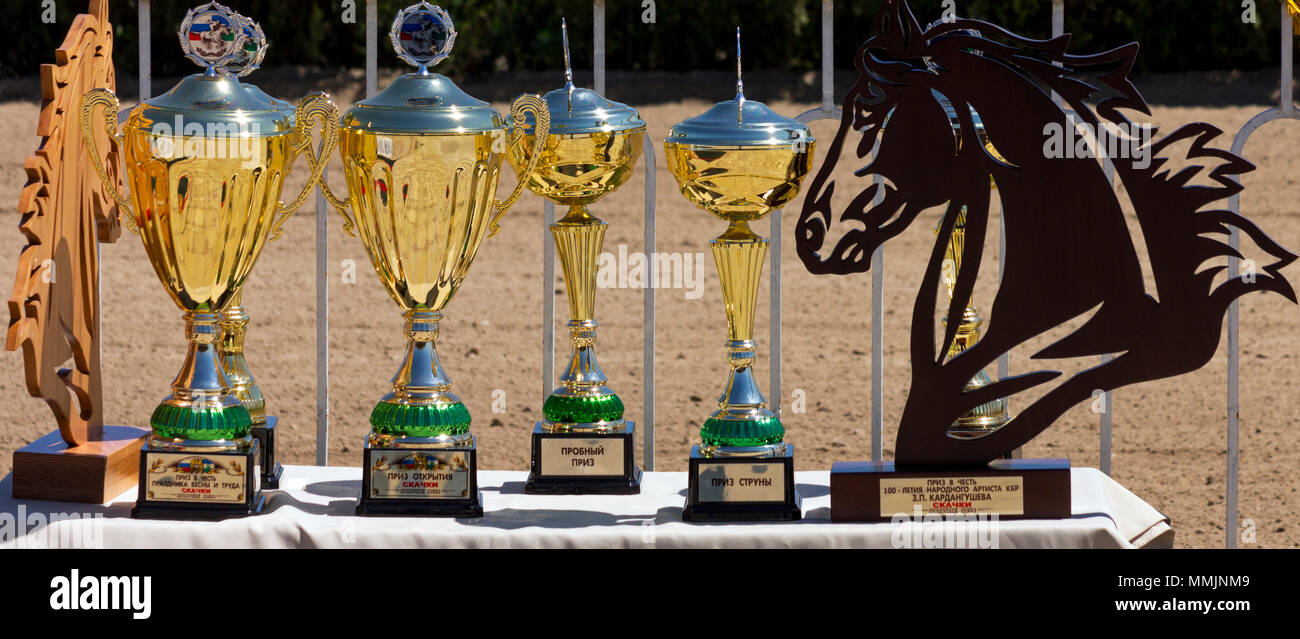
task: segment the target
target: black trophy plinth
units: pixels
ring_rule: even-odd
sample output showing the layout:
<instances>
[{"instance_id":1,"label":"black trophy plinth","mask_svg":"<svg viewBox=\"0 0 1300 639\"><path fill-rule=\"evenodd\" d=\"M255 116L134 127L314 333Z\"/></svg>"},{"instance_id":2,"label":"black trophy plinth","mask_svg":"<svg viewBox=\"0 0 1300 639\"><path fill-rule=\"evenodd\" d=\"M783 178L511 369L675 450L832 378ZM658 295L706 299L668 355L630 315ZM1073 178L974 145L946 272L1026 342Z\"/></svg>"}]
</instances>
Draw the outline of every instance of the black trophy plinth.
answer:
<instances>
[{"instance_id":1,"label":"black trophy plinth","mask_svg":"<svg viewBox=\"0 0 1300 639\"><path fill-rule=\"evenodd\" d=\"M896 516L911 517L930 515L977 516L996 516L1000 519L1058 519L1071 517L1071 481L1069 460L1062 458L1042 459L997 459L983 465L965 466L937 466L897 465L891 461L857 462L836 462L832 465L830 487L832 522L865 522L890 521Z\"/></svg>"},{"instance_id":2,"label":"black trophy plinth","mask_svg":"<svg viewBox=\"0 0 1300 639\"><path fill-rule=\"evenodd\" d=\"M689 462L688 483L688 494L682 516L684 521L702 522L709 521L801 520L801 499L796 489L794 479L793 446L786 444L784 455L777 457L707 457L702 455L698 444L692 448Z\"/></svg>"},{"instance_id":3,"label":"black trophy plinth","mask_svg":"<svg viewBox=\"0 0 1300 639\"><path fill-rule=\"evenodd\" d=\"M627 420L622 430L606 432L553 432L546 429L543 422L537 423L532 434L531 470L524 489L527 494L605 494L624 495L639 494L642 472L634 460L635 423Z\"/></svg>"},{"instance_id":4,"label":"black trophy plinth","mask_svg":"<svg viewBox=\"0 0 1300 639\"><path fill-rule=\"evenodd\" d=\"M369 516L455 517L479 517L483 516L482 497L478 489L476 451L473 438L467 446L442 448L385 448L373 446L367 438L364 453L362 475L362 491L356 510L356 515Z\"/></svg>"},{"instance_id":5,"label":"black trophy plinth","mask_svg":"<svg viewBox=\"0 0 1300 639\"><path fill-rule=\"evenodd\" d=\"M218 520L259 514L266 503L261 490L260 442L255 438L247 451L197 452L150 450L147 444L141 449L138 498L131 512L133 519Z\"/></svg>"},{"instance_id":6,"label":"black trophy plinth","mask_svg":"<svg viewBox=\"0 0 1300 639\"><path fill-rule=\"evenodd\" d=\"M263 489L278 489L283 471L281 464L275 459L275 431L278 420L276 416L268 416L264 424L251 426L250 432L258 441L262 449L261 464L262 471L261 484Z\"/></svg>"}]
</instances>

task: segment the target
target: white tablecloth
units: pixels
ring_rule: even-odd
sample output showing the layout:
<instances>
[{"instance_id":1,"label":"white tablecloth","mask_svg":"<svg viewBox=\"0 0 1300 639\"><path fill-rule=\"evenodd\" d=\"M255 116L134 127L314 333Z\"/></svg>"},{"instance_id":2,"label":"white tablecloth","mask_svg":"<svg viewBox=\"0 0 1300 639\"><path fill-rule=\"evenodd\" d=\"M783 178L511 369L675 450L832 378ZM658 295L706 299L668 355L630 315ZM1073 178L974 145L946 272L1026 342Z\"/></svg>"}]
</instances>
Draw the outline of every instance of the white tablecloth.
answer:
<instances>
[{"instance_id":1,"label":"white tablecloth","mask_svg":"<svg viewBox=\"0 0 1300 639\"><path fill-rule=\"evenodd\" d=\"M829 471L798 471L795 482L803 498L804 520L796 522L748 523L687 523L680 521L687 480L685 472L645 473L640 496L544 496L523 494L525 471L480 471L479 479L486 515L475 519L356 517L353 512L360 485L360 468L286 466L279 491L267 491L267 508L259 516L215 522L132 520L128 514L137 494L134 488L105 506L12 499L12 477L0 481L0 547L63 547L69 544L68 526L80 526L82 544L114 548L294 548L298 547L361 548L842 548L914 546L943 536L925 525L881 523L832 523L829 518ZM1164 515L1094 468L1072 468L1072 519L996 522L996 547L1004 548L1082 547L1126 548L1173 546L1173 531ZM74 519L51 522L51 513L104 516L97 531ZM957 536L968 544L995 539L992 532L964 535L956 522Z\"/></svg>"}]
</instances>

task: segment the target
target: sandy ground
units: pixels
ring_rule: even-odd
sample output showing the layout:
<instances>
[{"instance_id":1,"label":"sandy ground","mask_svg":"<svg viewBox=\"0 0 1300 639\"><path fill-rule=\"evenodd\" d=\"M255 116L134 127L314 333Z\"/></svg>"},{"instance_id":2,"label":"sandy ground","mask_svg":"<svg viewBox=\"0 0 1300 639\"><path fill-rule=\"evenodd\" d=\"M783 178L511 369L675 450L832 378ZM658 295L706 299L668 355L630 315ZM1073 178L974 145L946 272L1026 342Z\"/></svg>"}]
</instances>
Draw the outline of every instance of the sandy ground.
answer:
<instances>
[{"instance_id":1,"label":"sandy ground","mask_svg":"<svg viewBox=\"0 0 1300 639\"><path fill-rule=\"evenodd\" d=\"M526 469L529 434L541 406L541 312L543 289L556 295L558 362L565 361L563 282L541 283L542 200L527 193L505 221L501 235L485 242L463 288L445 311L440 351L446 370L474 416L483 469ZM724 323L719 286L707 245L724 224L685 202L665 168L660 141L672 124L730 96L726 75L612 75L609 96L638 105L656 149L658 249L704 260L702 296L677 287L658 291L656 470L685 470L687 453L725 380ZM780 404L799 469L826 469L832 462L870 457L870 277L813 277L804 270L790 242L802 195L783 216L784 386ZM1113 477L1172 518L1179 547L1223 546L1226 447L1225 352L1222 342L1216 359L1195 374L1123 389L1115 394ZM1253 295L1242 300L1241 518L1254 527L1257 547L1300 547L1296 390L1300 309L1276 295ZM316 458L315 237L310 209L289 221L284 239L266 249L244 293L252 320L247 349L250 363L280 424L279 455L284 463L309 464ZM339 218L329 214L330 392L329 464L358 466L370 408L388 387L403 350L400 312L378 284L360 241L343 234ZM117 244L103 246L103 359L108 423L144 425L184 355L181 315L159 285L136 238L126 233ZM938 212L932 211L886 247L884 445L888 457L908 388L907 320ZM1154 110L1153 120L1167 128L1203 119L1227 131L1220 144L1268 103L1276 82L1250 78L1169 76L1150 80ZM1285 246L1300 250L1294 151L1300 144L1300 126L1278 122L1255 135L1245 154L1262 167L1245 178L1244 210ZM21 245L15 204L24 181L22 163L35 147L36 80L7 80L0 89L0 136L0 197L10 215L0 227L0 265L11 274ZM600 362L635 420L642 416L642 293L640 289L610 288L599 291ZM11 452L53 428L49 410L25 392L21 354L3 351L0 361L0 475L11 470ZM1099 465L1098 416L1084 403L1024 449L1025 456L1069 457L1078 467ZM593 207L610 224L605 250L642 251L644 178L641 169L625 186ZM323 86L346 107L358 93L356 72L327 75L268 69L257 84L283 97ZM747 94L790 116L814 106L817 94L810 77L747 77ZM558 87L558 75L509 77L491 85L465 84L469 93L494 100L501 111L514 93ZM760 294L758 376L766 390L770 357L767 273ZM819 166L836 124L816 122ZM990 299L996 272L983 273L975 301ZM285 189L285 200L302 185L301 167ZM691 97L678 103L663 100L691 85ZM988 245L986 264L996 263L996 238ZM134 79L122 78L123 94L132 94ZM498 192L504 197L514 180L507 176ZM1012 372L1021 371L1025 360L1012 357ZM331 183L342 185L336 158ZM496 398L504 398L504 413L492 410ZM806 410L798 411L793 398L803 396ZM1286 272L1299 285L1300 267ZM754 227L769 235L767 219Z\"/></svg>"}]
</instances>

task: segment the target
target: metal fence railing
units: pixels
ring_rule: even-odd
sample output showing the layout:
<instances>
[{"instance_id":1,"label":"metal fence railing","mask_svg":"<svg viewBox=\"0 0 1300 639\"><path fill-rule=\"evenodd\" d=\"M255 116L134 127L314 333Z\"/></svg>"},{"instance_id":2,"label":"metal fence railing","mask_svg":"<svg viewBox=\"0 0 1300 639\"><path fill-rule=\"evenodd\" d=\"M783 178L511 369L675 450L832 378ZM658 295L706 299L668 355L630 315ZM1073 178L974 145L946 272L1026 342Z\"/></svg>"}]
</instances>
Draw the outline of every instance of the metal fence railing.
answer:
<instances>
[{"instance_id":1,"label":"metal fence railing","mask_svg":"<svg viewBox=\"0 0 1300 639\"><path fill-rule=\"evenodd\" d=\"M317 278L317 417L316 464L327 465L329 428L328 206L319 194L316 208ZM1227 453L1225 515L1226 548L1237 547L1239 452L1239 301L1233 301L1227 314ZM871 448L873 461L883 459L883 401L884 247L873 253L871 269ZM554 388L555 366L555 249L549 226L554 220L554 205L547 200L543 216L542 378L541 399ZM782 403L782 326L781 303L782 212L776 209L770 217L770 324L771 356L769 392L777 411ZM1250 136L1266 123L1282 119L1300 119L1292 97L1292 23L1285 4L1279 2L1281 14L1280 104L1256 115L1237 132L1230 150L1240 156ZM655 287L652 280L644 289L643 459L646 470L655 469ZM803 123L841 118L834 94L833 45L833 0L821 0L822 105L796 116ZM652 257L656 249L655 197L656 193L655 145L647 142L644 147L644 251ZM602 94L605 90L606 0L593 0L594 35L593 88ZM377 93L377 1L366 0L366 96ZM1100 416L1099 467L1104 473L1111 474L1113 395L1107 391ZM152 95L150 37L139 37L139 93L142 100ZM1052 0L1052 36L1064 34L1064 0ZM151 0L138 0L139 33L149 33ZM1005 225L999 231L999 278L1005 263ZM996 363L999 378L1009 375L1009 357L1004 354ZM1240 274L1239 258L1229 258L1228 277ZM1240 212L1240 197L1234 194L1229 201L1231 211ZM1236 227L1231 229L1230 244L1235 250L1240 243Z\"/></svg>"}]
</instances>

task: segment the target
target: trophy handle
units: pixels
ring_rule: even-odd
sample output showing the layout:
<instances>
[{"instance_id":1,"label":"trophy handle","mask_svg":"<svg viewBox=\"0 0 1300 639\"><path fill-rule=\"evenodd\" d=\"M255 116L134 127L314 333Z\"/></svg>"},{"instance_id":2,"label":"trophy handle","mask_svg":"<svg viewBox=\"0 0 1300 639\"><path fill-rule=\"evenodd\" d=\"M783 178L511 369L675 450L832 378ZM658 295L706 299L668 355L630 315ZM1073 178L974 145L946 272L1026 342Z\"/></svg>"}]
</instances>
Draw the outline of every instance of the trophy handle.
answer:
<instances>
[{"instance_id":1,"label":"trophy handle","mask_svg":"<svg viewBox=\"0 0 1300 639\"><path fill-rule=\"evenodd\" d=\"M304 155L310 169L310 174L302 190L290 204L278 206L269 233L269 239L273 241L279 238L282 232L281 227L303 203L318 183L324 185L322 175L329 157L333 154L339 142L338 123L338 110L328 95L322 92L316 92L300 98L295 113L294 151ZM311 131L317 121L321 127L321 142L318 148L312 149Z\"/></svg>"},{"instance_id":2,"label":"trophy handle","mask_svg":"<svg viewBox=\"0 0 1300 639\"><path fill-rule=\"evenodd\" d=\"M549 132L549 111L544 101L536 95L526 94L518 97L512 105L510 114L511 126L507 144L512 148L527 139L523 128L525 121L525 113L532 111L535 120L534 141L531 156L526 166L517 174L518 182L514 190L507 199L494 202L488 237L493 237L499 232L501 219L520 196L536 166L546 143Z\"/></svg>"},{"instance_id":3,"label":"trophy handle","mask_svg":"<svg viewBox=\"0 0 1300 639\"><path fill-rule=\"evenodd\" d=\"M123 148L125 143L124 135L118 131L116 118L120 105L116 96L109 89L97 88L88 92L83 96L81 104L80 123L83 135L83 143L89 155L93 166L107 194L128 213L125 218L127 228L134 233L139 234L130 200L118 190L117 186L108 176L96 145L92 121L94 112L97 107L103 107L105 130L109 137L117 142L119 148Z\"/></svg>"},{"instance_id":4,"label":"trophy handle","mask_svg":"<svg viewBox=\"0 0 1300 639\"><path fill-rule=\"evenodd\" d=\"M335 196L325 180L321 178L319 185L326 199L335 210L345 221L343 229L349 236L356 237L353 231L355 224L347 212L347 202Z\"/></svg>"}]
</instances>

